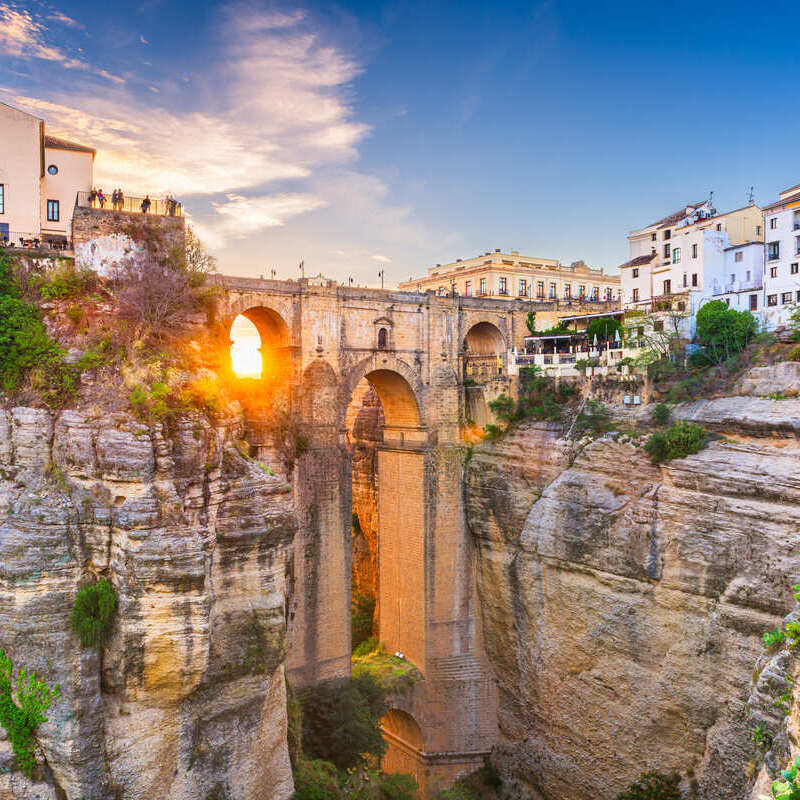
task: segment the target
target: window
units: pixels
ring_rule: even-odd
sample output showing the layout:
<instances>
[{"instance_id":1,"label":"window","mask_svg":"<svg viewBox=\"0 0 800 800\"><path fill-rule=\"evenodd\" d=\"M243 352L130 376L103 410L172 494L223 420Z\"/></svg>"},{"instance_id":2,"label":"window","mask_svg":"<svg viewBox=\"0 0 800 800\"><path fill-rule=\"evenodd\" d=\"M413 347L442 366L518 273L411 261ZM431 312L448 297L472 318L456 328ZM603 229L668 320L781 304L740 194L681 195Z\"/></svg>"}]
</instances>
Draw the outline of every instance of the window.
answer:
<instances>
[{"instance_id":1,"label":"window","mask_svg":"<svg viewBox=\"0 0 800 800\"><path fill-rule=\"evenodd\" d=\"M667 295L671 293L671 281L672 280L668 279L663 281L663 294Z\"/></svg>"},{"instance_id":2,"label":"window","mask_svg":"<svg viewBox=\"0 0 800 800\"><path fill-rule=\"evenodd\" d=\"M482 277L479 281L479 294L481 295L485 295L486 293L486 279Z\"/></svg>"},{"instance_id":3,"label":"window","mask_svg":"<svg viewBox=\"0 0 800 800\"><path fill-rule=\"evenodd\" d=\"M752 271L748 270L746 272L746 281L748 281L748 283L751 279L751 272Z\"/></svg>"},{"instance_id":4,"label":"window","mask_svg":"<svg viewBox=\"0 0 800 800\"><path fill-rule=\"evenodd\" d=\"M47 170L49 174L54 176L58 174L58 168L56 165L52 164L48 166Z\"/></svg>"},{"instance_id":5,"label":"window","mask_svg":"<svg viewBox=\"0 0 800 800\"><path fill-rule=\"evenodd\" d=\"M774 267L770 267L770 278L777 278L778 270L777 266L772 266Z\"/></svg>"},{"instance_id":6,"label":"window","mask_svg":"<svg viewBox=\"0 0 800 800\"><path fill-rule=\"evenodd\" d=\"M730 307L730 298L728 297L726 297L725 300L726 305L729 307Z\"/></svg>"},{"instance_id":7,"label":"window","mask_svg":"<svg viewBox=\"0 0 800 800\"><path fill-rule=\"evenodd\" d=\"M598 300L599 298L599 287L593 287L592 290L591 299L594 300Z\"/></svg>"},{"instance_id":8,"label":"window","mask_svg":"<svg viewBox=\"0 0 800 800\"><path fill-rule=\"evenodd\" d=\"M697 273L693 273L691 283L692 287L697 287L698 285L698 275Z\"/></svg>"},{"instance_id":9,"label":"window","mask_svg":"<svg viewBox=\"0 0 800 800\"><path fill-rule=\"evenodd\" d=\"M383 350L387 348L388 340L388 333L386 328L380 328L378 334L378 349Z\"/></svg>"},{"instance_id":10,"label":"window","mask_svg":"<svg viewBox=\"0 0 800 800\"><path fill-rule=\"evenodd\" d=\"M5 209L4 207L5 203L5 188L4 184L0 184L0 214L5 214Z\"/></svg>"},{"instance_id":11,"label":"window","mask_svg":"<svg viewBox=\"0 0 800 800\"><path fill-rule=\"evenodd\" d=\"M681 259L681 247L675 247L672 252L672 263L675 264L680 263Z\"/></svg>"},{"instance_id":12,"label":"window","mask_svg":"<svg viewBox=\"0 0 800 800\"><path fill-rule=\"evenodd\" d=\"M635 287L632 291L632 301L634 302L638 302L639 298L639 289Z\"/></svg>"},{"instance_id":13,"label":"window","mask_svg":"<svg viewBox=\"0 0 800 800\"><path fill-rule=\"evenodd\" d=\"M781 294L781 304L790 304L792 301L792 292L785 292Z\"/></svg>"},{"instance_id":14,"label":"window","mask_svg":"<svg viewBox=\"0 0 800 800\"><path fill-rule=\"evenodd\" d=\"M800 304L800 290L797 290L795 293L795 302L799 304Z\"/></svg>"},{"instance_id":15,"label":"window","mask_svg":"<svg viewBox=\"0 0 800 800\"><path fill-rule=\"evenodd\" d=\"M716 230L719 231L723 230L722 229L722 227L721 223L718 223L716 226Z\"/></svg>"},{"instance_id":16,"label":"window","mask_svg":"<svg viewBox=\"0 0 800 800\"><path fill-rule=\"evenodd\" d=\"M466 281L465 284L465 296L472 296L472 288L471 281Z\"/></svg>"},{"instance_id":17,"label":"window","mask_svg":"<svg viewBox=\"0 0 800 800\"><path fill-rule=\"evenodd\" d=\"M768 243L768 254L768 260L775 260L780 258L780 242L778 241Z\"/></svg>"},{"instance_id":18,"label":"window","mask_svg":"<svg viewBox=\"0 0 800 800\"><path fill-rule=\"evenodd\" d=\"M730 274L730 282L731 284L735 283L736 277L735 273L731 273L733 274Z\"/></svg>"},{"instance_id":19,"label":"window","mask_svg":"<svg viewBox=\"0 0 800 800\"><path fill-rule=\"evenodd\" d=\"M507 295L507 277L499 277L499 294L503 295Z\"/></svg>"},{"instance_id":20,"label":"window","mask_svg":"<svg viewBox=\"0 0 800 800\"><path fill-rule=\"evenodd\" d=\"M651 236L651 241L657 241L657 235L656 233L652 233Z\"/></svg>"},{"instance_id":21,"label":"window","mask_svg":"<svg viewBox=\"0 0 800 800\"><path fill-rule=\"evenodd\" d=\"M762 229L760 225L757 225L756 228L756 236L760 236L762 232Z\"/></svg>"},{"instance_id":22,"label":"window","mask_svg":"<svg viewBox=\"0 0 800 800\"><path fill-rule=\"evenodd\" d=\"M537 281L537 298L544 298L544 282L542 281Z\"/></svg>"},{"instance_id":23,"label":"window","mask_svg":"<svg viewBox=\"0 0 800 800\"><path fill-rule=\"evenodd\" d=\"M698 245L696 244L692 244L691 249L691 256L694 260L698 257Z\"/></svg>"},{"instance_id":24,"label":"window","mask_svg":"<svg viewBox=\"0 0 800 800\"><path fill-rule=\"evenodd\" d=\"M793 274L798 274L798 264L799 263L795 262L790 264L790 273Z\"/></svg>"},{"instance_id":25,"label":"window","mask_svg":"<svg viewBox=\"0 0 800 800\"><path fill-rule=\"evenodd\" d=\"M557 296L557 286L555 282L551 282L550 285L549 297L554 300Z\"/></svg>"},{"instance_id":26,"label":"window","mask_svg":"<svg viewBox=\"0 0 800 800\"><path fill-rule=\"evenodd\" d=\"M683 287L687 287L688 285L688 277L686 273L684 273L683 276Z\"/></svg>"},{"instance_id":27,"label":"window","mask_svg":"<svg viewBox=\"0 0 800 800\"><path fill-rule=\"evenodd\" d=\"M440 296L444 296L445 294L445 288L443 287L439 287L438 290L438 295Z\"/></svg>"},{"instance_id":28,"label":"window","mask_svg":"<svg viewBox=\"0 0 800 800\"><path fill-rule=\"evenodd\" d=\"M605 299L608 302L612 300L612 289L610 288L606 288L604 293Z\"/></svg>"},{"instance_id":29,"label":"window","mask_svg":"<svg viewBox=\"0 0 800 800\"><path fill-rule=\"evenodd\" d=\"M564 299L570 300L571 296L571 284L565 284L564 287Z\"/></svg>"},{"instance_id":30,"label":"window","mask_svg":"<svg viewBox=\"0 0 800 800\"><path fill-rule=\"evenodd\" d=\"M637 268L633 268L632 271L632 278L634 278L634 279L639 277L639 269Z\"/></svg>"},{"instance_id":31,"label":"window","mask_svg":"<svg viewBox=\"0 0 800 800\"><path fill-rule=\"evenodd\" d=\"M581 299L585 297L585 285L579 285L579 298L581 298Z\"/></svg>"},{"instance_id":32,"label":"window","mask_svg":"<svg viewBox=\"0 0 800 800\"><path fill-rule=\"evenodd\" d=\"M669 259L671 254L671 246L669 243L664 246L664 257L665 259Z\"/></svg>"},{"instance_id":33,"label":"window","mask_svg":"<svg viewBox=\"0 0 800 800\"><path fill-rule=\"evenodd\" d=\"M663 238L665 240L669 240L671 237L671 230L668 229L664 231Z\"/></svg>"},{"instance_id":34,"label":"window","mask_svg":"<svg viewBox=\"0 0 800 800\"><path fill-rule=\"evenodd\" d=\"M749 297L749 311L756 311L758 308L758 294L751 294Z\"/></svg>"},{"instance_id":35,"label":"window","mask_svg":"<svg viewBox=\"0 0 800 800\"><path fill-rule=\"evenodd\" d=\"M519 284L519 296L523 297L527 296L527 279L520 279Z\"/></svg>"},{"instance_id":36,"label":"window","mask_svg":"<svg viewBox=\"0 0 800 800\"><path fill-rule=\"evenodd\" d=\"M774 231L777 227L777 217L771 217L769 221L769 228Z\"/></svg>"},{"instance_id":37,"label":"window","mask_svg":"<svg viewBox=\"0 0 800 800\"><path fill-rule=\"evenodd\" d=\"M778 302L778 298L777 294L772 294L767 296L767 305L770 306L777 306Z\"/></svg>"},{"instance_id":38,"label":"window","mask_svg":"<svg viewBox=\"0 0 800 800\"><path fill-rule=\"evenodd\" d=\"M684 312L686 309L686 303L683 301L679 301L677 304L677 310L680 312Z\"/></svg>"},{"instance_id":39,"label":"window","mask_svg":"<svg viewBox=\"0 0 800 800\"><path fill-rule=\"evenodd\" d=\"M60 205L59 201L55 200L47 200L47 221L59 221L59 217Z\"/></svg>"},{"instance_id":40,"label":"window","mask_svg":"<svg viewBox=\"0 0 800 800\"><path fill-rule=\"evenodd\" d=\"M735 263L736 262L742 262L743 260L743 252L741 251L737 251L734 256Z\"/></svg>"}]
</instances>

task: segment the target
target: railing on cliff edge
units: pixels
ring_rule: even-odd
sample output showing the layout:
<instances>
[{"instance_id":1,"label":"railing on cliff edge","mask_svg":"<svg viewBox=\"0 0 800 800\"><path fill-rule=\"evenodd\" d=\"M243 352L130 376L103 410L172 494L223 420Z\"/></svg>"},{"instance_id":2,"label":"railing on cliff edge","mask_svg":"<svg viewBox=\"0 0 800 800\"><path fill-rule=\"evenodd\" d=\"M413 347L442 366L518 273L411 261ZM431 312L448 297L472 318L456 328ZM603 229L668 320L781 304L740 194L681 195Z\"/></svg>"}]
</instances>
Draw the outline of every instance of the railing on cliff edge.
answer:
<instances>
[{"instance_id":1,"label":"railing on cliff edge","mask_svg":"<svg viewBox=\"0 0 800 800\"><path fill-rule=\"evenodd\" d=\"M104 195L102 202L94 192L79 191L76 197L76 207L92 208L97 210L110 211L120 211L129 213L146 214L167 217L182 217L182 203L165 199L154 199L150 197L130 196L123 194L122 202L112 203L112 195ZM150 205L146 212L142 209L142 204L149 199Z\"/></svg>"}]
</instances>

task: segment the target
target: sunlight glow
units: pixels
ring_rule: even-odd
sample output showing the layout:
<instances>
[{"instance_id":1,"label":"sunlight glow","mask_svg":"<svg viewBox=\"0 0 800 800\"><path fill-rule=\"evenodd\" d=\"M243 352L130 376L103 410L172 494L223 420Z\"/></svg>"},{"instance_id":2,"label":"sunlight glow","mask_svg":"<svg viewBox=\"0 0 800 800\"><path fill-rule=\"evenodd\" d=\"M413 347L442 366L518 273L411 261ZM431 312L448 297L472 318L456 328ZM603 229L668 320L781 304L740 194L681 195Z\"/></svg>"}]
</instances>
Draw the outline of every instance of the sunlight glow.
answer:
<instances>
[{"instance_id":1,"label":"sunlight glow","mask_svg":"<svg viewBox=\"0 0 800 800\"><path fill-rule=\"evenodd\" d=\"M263 366L261 354L259 350L261 343L259 334L255 325L244 316L238 315L232 324L230 337L232 341L231 356L233 369L238 377L261 378Z\"/></svg>"}]
</instances>

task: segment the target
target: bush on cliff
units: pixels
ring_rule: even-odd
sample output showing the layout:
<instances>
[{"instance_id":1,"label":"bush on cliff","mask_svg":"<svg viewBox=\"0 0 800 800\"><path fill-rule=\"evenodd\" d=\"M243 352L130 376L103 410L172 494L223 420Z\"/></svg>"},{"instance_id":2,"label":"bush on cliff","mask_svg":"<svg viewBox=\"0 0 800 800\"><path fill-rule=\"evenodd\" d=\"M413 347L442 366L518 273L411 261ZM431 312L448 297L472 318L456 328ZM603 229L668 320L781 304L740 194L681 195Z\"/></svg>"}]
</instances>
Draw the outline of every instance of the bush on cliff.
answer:
<instances>
[{"instance_id":1,"label":"bush on cliff","mask_svg":"<svg viewBox=\"0 0 800 800\"><path fill-rule=\"evenodd\" d=\"M39 392L46 405L59 406L74 395L76 384L76 374L65 364L63 351L47 333L39 311L24 299L18 285L10 260L6 254L0 254L0 391L12 393L20 389L25 380Z\"/></svg>"},{"instance_id":2,"label":"bush on cliff","mask_svg":"<svg viewBox=\"0 0 800 800\"><path fill-rule=\"evenodd\" d=\"M352 646L353 652L364 642L372 637L376 599L371 595L354 592L351 601L351 626Z\"/></svg>"},{"instance_id":3,"label":"bush on cliff","mask_svg":"<svg viewBox=\"0 0 800 800\"><path fill-rule=\"evenodd\" d=\"M655 433L651 435L644 447L654 463L659 463L673 459L686 457L687 455L697 453L703 446L706 432L703 428L695 424L684 420L675 423L663 433Z\"/></svg>"},{"instance_id":4,"label":"bush on cliff","mask_svg":"<svg viewBox=\"0 0 800 800\"><path fill-rule=\"evenodd\" d=\"M302 732L303 750L307 757L331 762L341 769L348 769L364 763L365 757L373 756L380 759L386 748L379 727L379 721L388 709L383 690L372 675L362 675L349 681L330 681L304 690L299 697L303 711Z\"/></svg>"},{"instance_id":5,"label":"bush on cliff","mask_svg":"<svg viewBox=\"0 0 800 800\"><path fill-rule=\"evenodd\" d=\"M740 352L749 342L757 332L758 326L756 319L749 311L737 311L728 307L722 300L706 302L696 314L696 329L698 338L705 347L705 353L712 362L718 364L728 360Z\"/></svg>"},{"instance_id":6,"label":"bush on cliff","mask_svg":"<svg viewBox=\"0 0 800 800\"><path fill-rule=\"evenodd\" d=\"M680 777L676 772L667 775L656 772L651 772L644 774L625 791L617 795L617 800L681 800L682 796L679 788Z\"/></svg>"},{"instance_id":7,"label":"bush on cliff","mask_svg":"<svg viewBox=\"0 0 800 800\"><path fill-rule=\"evenodd\" d=\"M97 583L82 587L76 595L70 620L70 627L79 637L83 647L102 647L106 642L111 626L111 619L116 608L117 598L115 591L107 579L101 578Z\"/></svg>"},{"instance_id":8,"label":"bush on cliff","mask_svg":"<svg viewBox=\"0 0 800 800\"><path fill-rule=\"evenodd\" d=\"M16 703L12 691L12 680L13 664L4 651L0 650L0 724L5 730L12 747L16 764L27 777L31 776L35 763L35 756L33 750L33 739L38 726L47 720L45 714L54 700L60 696L60 690L58 686L51 690L37 675L28 672L24 667L19 670L15 687Z\"/></svg>"}]
</instances>

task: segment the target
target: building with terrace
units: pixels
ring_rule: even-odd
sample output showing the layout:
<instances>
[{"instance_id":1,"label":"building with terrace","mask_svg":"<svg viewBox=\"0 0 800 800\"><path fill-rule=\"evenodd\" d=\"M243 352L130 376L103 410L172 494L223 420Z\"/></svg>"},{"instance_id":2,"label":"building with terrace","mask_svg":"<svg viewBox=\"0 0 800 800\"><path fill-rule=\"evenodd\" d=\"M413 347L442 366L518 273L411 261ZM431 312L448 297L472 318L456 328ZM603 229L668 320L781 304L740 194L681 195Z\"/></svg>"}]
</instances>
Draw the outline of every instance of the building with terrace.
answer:
<instances>
[{"instance_id":1,"label":"building with terrace","mask_svg":"<svg viewBox=\"0 0 800 800\"><path fill-rule=\"evenodd\" d=\"M21 247L40 246L69 249L72 215L78 191L91 191L95 153L93 148L47 135L45 121L6 104L0 103L0 193L0 244Z\"/></svg>"},{"instance_id":2,"label":"building with terrace","mask_svg":"<svg viewBox=\"0 0 800 800\"><path fill-rule=\"evenodd\" d=\"M769 330L786 324L795 304L800 304L800 183L780 192L778 201L764 208L765 233L766 245L764 275L764 297L765 301L764 322Z\"/></svg>"},{"instance_id":3,"label":"building with terrace","mask_svg":"<svg viewBox=\"0 0 800 800\"><path fill-rule=\"evenodd\" d=\"M536 302L565 304L580 303L619 303L621 286L619 276L606 274L603 269L589 267L581 260L566 266L553 259L521 256L517 250L505 254L498 249L466 260L459 259L446 265L438 264L427 271L429 275L399 283L399 288L404 291L425 292L431 291L440 296L456 295L494 298L503 300L520 299Z\"/></svg>"}]
</instances>

